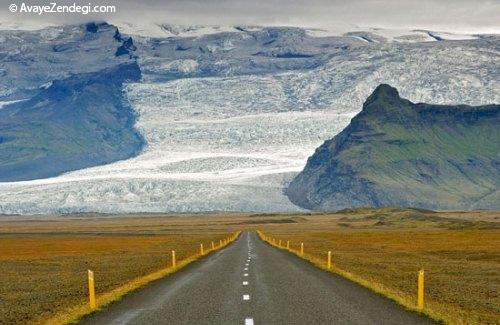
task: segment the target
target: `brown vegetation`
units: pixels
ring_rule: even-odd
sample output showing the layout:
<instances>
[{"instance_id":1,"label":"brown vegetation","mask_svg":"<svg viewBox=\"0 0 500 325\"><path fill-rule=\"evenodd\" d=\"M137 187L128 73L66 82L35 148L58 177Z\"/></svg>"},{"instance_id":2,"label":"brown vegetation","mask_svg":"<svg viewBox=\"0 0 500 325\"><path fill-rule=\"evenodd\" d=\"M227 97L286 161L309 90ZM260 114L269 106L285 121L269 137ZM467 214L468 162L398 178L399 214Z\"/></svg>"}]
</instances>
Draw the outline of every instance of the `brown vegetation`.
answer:
<instances>
[{"instance_id":1,"label":"brown vegetation","mask_svg":"<svg viewBox=\"0 0 500 325\"><path fill-rule=\"evenodd\" d=\"M175 249L179 260L197 253L201 242L210 248L210 241L217 241L235 230L261 230L283 240L289 239L294 249L303 240L307 254L321 263L325 261L327 251L331 249L336 270L349 272L355 280L364 280L374 288L408 305L415 305L417 271L422 267L426 272L426 312L452 323L500 323L500 244L500 213L483 211L467 212L437 212L409 209L358 209L331 213L276 214L134 215L121 216L77 215L61 217L32 217L8 216L0 217L0 323L39 323L74 306L85 304L87 300L86 273L88 268L94 270L98 297L142 276L153 273L159 276L166 274L157 272L170 264L170 250Z\"/></svg>"},{"instance_id":2,"label":"brown vegetation","mask_svg":"<svg viewBox=\"0 0 500 325\"><path fill-rule=\"evenodd\" d=\"M178 264L182 260L199 253L199 244L203 242L207 250L211 245L211 241L218 243L219 239L227 238L228 232L200 231L191 231L187 229L177 229L174 233L166 235L158 234L139 234L148 230L146 226L137 232L133 230L126 234L102 234L103 228L99 221L81 221L88 226L87 234L78 234L82 230L69 221L30 221L30 234L15 233L18 228L11 222L3 222L1 227L4 234L0 236L0 286L1 290L0 311L0 323L25 324L43 322L59 313L64 313L68 308L87 304L87 269L95 271L97 296L109 292L131 281L166 268L171 265L171 250L176 250ZM59 222L63 224L61 228L55 227ZM44 229L50 230L50 233L43 233ZM169 227L168 222L164 222L164 226ZM124 221L123 227L128 227Z\"/></svg>"},{"instance_id":3,"label":"brown vegetation","mask_svg":"<svg viewBox=\"0 0 500 325\"><path fill-rule=\"evenodd\" d=\"M377 210L342 211L334 220L312 220L298 228L292 225L277 227L262 227L266 234L282 241L283 247L288 239L292 250L298 250L301 242L304 242L306 258L321 267L325 267L328 250L332 251L334 271L346 276L390 297L411 308L416 306L417 272L421 269L425 269L426 299L425 312L435 318L453 324L500 324L500 231L497 224L482 220L466 220L454 216L411 210Z\"/></svg>"}]
</instances>

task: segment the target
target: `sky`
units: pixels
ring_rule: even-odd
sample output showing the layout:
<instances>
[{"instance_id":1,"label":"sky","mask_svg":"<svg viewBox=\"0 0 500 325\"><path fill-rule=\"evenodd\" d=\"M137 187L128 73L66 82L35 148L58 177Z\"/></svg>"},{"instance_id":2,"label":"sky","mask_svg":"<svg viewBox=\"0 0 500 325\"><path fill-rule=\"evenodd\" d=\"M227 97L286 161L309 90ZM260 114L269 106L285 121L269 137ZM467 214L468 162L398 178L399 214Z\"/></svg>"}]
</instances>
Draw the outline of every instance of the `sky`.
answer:
<instances>
[{"instance_id":1,"label":"sky","mask_svg":"<svg viewBox=\"0 0 500 325\"><path fill-rule=\"evenodd\" d=\"M400 0L251 0L104 0L0 0L0 22L13 21L38 21L52 23L70 23L94 20L165 23L184 25L286 25L321 28L333 28L337 26L352 25L363 27L373 27L403 29L429 29L439 31L470 33L500 33L500 0L422 0L416 1ZM116 5L116 12L96 15L66 14L45 14L41 15L14 13L9 12L9 5L14 4L20 7L22 3L40 5L55 2L60 6L75 3L85 5L89 2L93 5Z\"/></svg>"}]
</instances>

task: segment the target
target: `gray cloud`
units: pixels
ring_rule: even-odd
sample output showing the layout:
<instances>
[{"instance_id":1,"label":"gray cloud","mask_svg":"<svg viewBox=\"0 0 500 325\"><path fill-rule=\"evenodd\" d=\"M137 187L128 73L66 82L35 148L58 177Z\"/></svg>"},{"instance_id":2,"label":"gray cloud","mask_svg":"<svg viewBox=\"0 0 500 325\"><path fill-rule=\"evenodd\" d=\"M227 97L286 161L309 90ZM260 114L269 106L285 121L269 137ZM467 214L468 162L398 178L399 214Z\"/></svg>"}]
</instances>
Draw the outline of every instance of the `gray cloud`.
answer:
<instances>
[{"instance_id":1,"label":"gray cloud","mask_svg":"<svg viewBox=\"0 0 500 325\"><path fill-rule=\"evenodd\" d=\"M47 4L55 1L59 4L77 3L88 4L88 0L0 0L0 19L12 21L37 20L48 22L71 22L97 19L108 20L119 20L135 22L148 21L187 25L234 25L238 24L259 25L292 25L325 28L345 24L374 27L397 28L423 28L456 32L500 33L500 0L422 0L418 1L398 0L245 0L141 0L89 0L93 4L117 5L117 12L113 14L84 16L61 14L49 14L38 17L26 14L12 14L7 11L10 3L19 4L24 1L31 4Z\"/></svg>"}]
</instances>

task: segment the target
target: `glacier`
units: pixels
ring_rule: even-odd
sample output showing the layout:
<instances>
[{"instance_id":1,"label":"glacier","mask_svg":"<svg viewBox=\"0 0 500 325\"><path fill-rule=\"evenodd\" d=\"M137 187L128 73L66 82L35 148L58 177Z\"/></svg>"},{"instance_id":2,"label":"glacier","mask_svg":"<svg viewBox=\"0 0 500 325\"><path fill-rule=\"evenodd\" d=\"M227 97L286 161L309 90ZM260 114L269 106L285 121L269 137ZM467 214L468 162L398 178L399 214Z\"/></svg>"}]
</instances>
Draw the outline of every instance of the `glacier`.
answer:
<instances>
[{"instance_id":1,"label":"glacier","mask_svg":"<svg viewBox=\"0 0 500 325\"><path fill-rule=\"evenodd\" d=\"M283 189L304 166L308 158L321 143L341 131L361 108L363 102L379 83L388 83L398 88L402 96L416 102L480 105L500 102L500 38L494 35L466 36L450 36L451 40L438 41L425 31L415 31L407 35L373 30L334 36L300 28L280 27L264 28L244 27L219 29L195 28L174 28L168 25L158 25L153 34L130 24L125 31L133 36L137 50L135 55L143 73L142 81L126 84L123 91L132 108L137 112L136 127L147 142L146 147L138 156L109 164L75 171L51 178L20 182L0 183L0 214L25 214L91 212L114 213L161 212L244 211L268 212L301 210L283 194ZM35 31L44 37L44 44L68 33L77 39L78 29L50 27L50 32ZM3 106L14 100L22 100L29 92L22 89L13 92L11 83L4 82ZM110 60L123 61L102 53L100 59L91 62L93 67L110 65ZM94 52L103 40L92 40ZM49 81L41 78L38 86ZM71 67L75 71L85 67ZM30 83L26 88L35 89Z\"/></svg>"}]
</instances>

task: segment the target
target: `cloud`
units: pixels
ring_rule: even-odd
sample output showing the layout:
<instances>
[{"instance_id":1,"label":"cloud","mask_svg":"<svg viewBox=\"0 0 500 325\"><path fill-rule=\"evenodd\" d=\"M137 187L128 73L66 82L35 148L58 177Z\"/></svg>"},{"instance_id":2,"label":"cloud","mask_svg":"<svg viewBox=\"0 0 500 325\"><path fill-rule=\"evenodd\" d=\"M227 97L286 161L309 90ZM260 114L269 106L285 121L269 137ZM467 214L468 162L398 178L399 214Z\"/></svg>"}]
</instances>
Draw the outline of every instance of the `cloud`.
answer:
<instances>
[{"instance_id":1,"label":"cloud","mask_svg":"<svg viewBox=\"0 0 500 325\"><path fill-rule=\"evenodd\" d=\"M457 32L500 33L500 0L422 0L418 1L398 0L229 0L95 0L24 0L26 3L37 4L47 4L55 1L59 4L67 4L75 2L82 4L116 5L117 13L82 16L63 14L53 14L40 16L15 14L8 13L9 3L21 4L22 0L1 0L1 19L16 20L36 20L48 22L72 22L96 19L129 21L137 23L148 21L186 25L290 25L329 28L344 24L366 27L399 28L418 28Z\"/></svg>"}]
</instances>

